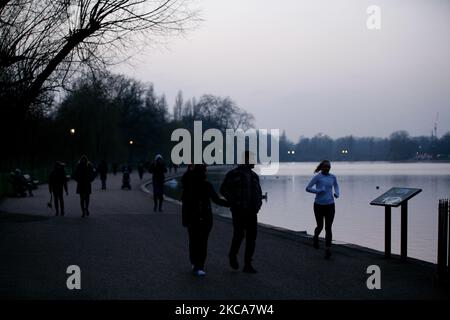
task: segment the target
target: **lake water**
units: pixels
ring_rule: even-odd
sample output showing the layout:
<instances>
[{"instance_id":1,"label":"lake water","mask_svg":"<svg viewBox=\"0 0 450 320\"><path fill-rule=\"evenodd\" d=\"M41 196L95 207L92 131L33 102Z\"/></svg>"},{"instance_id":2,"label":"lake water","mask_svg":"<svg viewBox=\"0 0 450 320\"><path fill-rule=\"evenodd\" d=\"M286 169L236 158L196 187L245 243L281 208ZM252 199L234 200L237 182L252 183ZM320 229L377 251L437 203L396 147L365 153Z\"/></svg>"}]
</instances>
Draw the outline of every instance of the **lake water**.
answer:
<instances>
[{"instance_id":1,"label":"lake water","mask_svg":"<svg viewBox=\"0 0 450 320\"><path fill-rule=\"evenodd\" d=\"M438 199L450 198L450 163L400 163L378 162L333 162L331 172L337 176L342 196L336 200L336 214L333 227L333 237L336 243L352 243L382 251L384 251L384 208L369 205L370 201L394 186L401 187L422 188L423 192L409 201L408 234L408 256L436 263L437 249L437 215ZM282 163L279 172L276 176L261 176L261 184L263 191L268 193L268 201L264 203L259 215L259 222L296 231L305 231L309 234L313 233L315 226L313 210L314 195L306 192L305 187L311 178L316 163ZM400 250L400 208L392 208L392 252L398 254ZM213 169L208 173L209 179L218 191L225 171ZM167 183L166 189L169 196L180 197L180 183ZM227 210L216 208L218 213L227 214ZM258 166L254 171L259 172Z\"/></svg>"}]
</instances>

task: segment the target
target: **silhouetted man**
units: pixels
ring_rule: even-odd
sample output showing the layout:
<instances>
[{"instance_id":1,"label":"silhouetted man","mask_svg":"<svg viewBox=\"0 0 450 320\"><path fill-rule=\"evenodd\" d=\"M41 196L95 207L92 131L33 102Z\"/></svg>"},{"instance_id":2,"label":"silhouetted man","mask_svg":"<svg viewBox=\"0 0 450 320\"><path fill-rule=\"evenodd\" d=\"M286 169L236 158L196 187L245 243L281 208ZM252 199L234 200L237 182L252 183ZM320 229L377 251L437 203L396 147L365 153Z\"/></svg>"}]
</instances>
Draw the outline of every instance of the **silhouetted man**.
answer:
<instances>
[{"instance_id":1,"label":"silhouetted man","mask_svg":"<svg viewBox=\"0 0 450 320\"><path fill-rule=\"evenodd\" d=\"M63 191L65 190L67 196L68 194L68 190L66 174L64 169L64 165L60 162L56 162L54 167L49 176L49 191L53 197L56 216L60 214L64 217L64 206Z\"/></svg>"},{"instance_id":2,"label":"silhouetted man","mask_svg":"<svg viewBox=\"0 0 450 320\"><path fill-rule=\"evenodd\" d=\"M98 164L97 170L99 174L102 186L101 188L102 190L106 190L106 182L107 178L108 166L105 160L102 160L99 165Z\"/></svg>"},{"instance_id":3,"label":"silhouetted man","mask_svg":"<svg viewBox=\"0 0 450 320\"><path fill-rule=\"evenodd\" d=\"M118 170L118 165L117 163L113 163L112 168L113 174L116 175Z\"/></svg>"},{"instance_id":4,"label":"silhouetted man","mask_svg":"<svg viewBox=\"0 0 450 320\"><path fill-rule=\"evenodd\" d=\"M143 178L144 172L144 167L143 163L139 163L138 168L138 172L140 180L144 179Z\"/></svg>"},{"instance_id":5,"label":"silhouetted man","mask_svg":"<svg viewBox=\"0 0 450 320\"><path fill-rule=\"evenodd\" d=\"M234 270L239 268L237 257L239 249L244 238L246 239L245 255L243 272L250 273L257 273L252 264L252 259L255 249L255 245L257 233L257 216L262 204L262 193L258 176L252 169L255 167L250 158L250 152L246 151L244 154L244 163L227 173L220 189L221 193L228 201L231 208L233 223L233 236L229 256L230 265Z\"/></svg>"}]
</instances>

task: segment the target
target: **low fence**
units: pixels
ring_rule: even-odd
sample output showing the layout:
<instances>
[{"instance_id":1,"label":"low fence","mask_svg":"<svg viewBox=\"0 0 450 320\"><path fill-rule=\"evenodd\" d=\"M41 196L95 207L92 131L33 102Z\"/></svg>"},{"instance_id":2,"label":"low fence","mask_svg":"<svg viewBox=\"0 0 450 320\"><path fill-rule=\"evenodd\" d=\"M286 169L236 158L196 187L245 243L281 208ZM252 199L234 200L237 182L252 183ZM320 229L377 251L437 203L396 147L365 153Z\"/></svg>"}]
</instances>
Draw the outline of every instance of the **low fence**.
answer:
<instances>
[{"instance_id":1,"label":"low fence","mask_svg":"<svg viewBox=\"0 0 450 320\"><path fill-rule=\"evenodd\" d=\"M449 276L449 259L450 255L449 234L450 212L449 199L443 199L439 201L438 235L438 246L437 269L437 273L438 279L444 281L448 282Z\"/></svg>"}]
</instances>

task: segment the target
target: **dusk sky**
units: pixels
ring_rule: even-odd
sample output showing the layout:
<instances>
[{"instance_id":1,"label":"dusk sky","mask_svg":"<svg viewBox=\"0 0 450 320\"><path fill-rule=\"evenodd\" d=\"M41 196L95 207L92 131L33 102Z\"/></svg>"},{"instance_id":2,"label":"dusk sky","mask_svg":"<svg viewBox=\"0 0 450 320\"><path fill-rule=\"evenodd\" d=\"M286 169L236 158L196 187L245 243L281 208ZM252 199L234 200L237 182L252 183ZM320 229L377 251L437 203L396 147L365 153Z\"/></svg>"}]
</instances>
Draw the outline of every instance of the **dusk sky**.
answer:
<instances>
[{"instance_id":1,"label":"dusk sky","mask_svg":"<svg viewBox=\"0 0 450 320\"><path fill-rule=\"evenodd\" d=\"M283 128L291 140L297 141L301 135L312 136L320 132L336 137L348 135L385 137L396 130L405 129L412 135L430 135L438 111L439 115L438 133L439 137L450 129L450 0L391 0L387 1L343 0L318 0L314 1L292 0L273 1L259 0L198 0L193 4L201 10L202 23L183 37L171 38L165 45L153 46L138 55L128 64L122 65L115 70L144 81L154 83L157 94L165 93L172 108L175 95L181 88L185 98L198 97L206 93L231 97L242 108L254 115L256 128ZM381 30L367 30L366 23L368 16L366 10L370 4L381 7Z\"/></svg>"}]
</instances>

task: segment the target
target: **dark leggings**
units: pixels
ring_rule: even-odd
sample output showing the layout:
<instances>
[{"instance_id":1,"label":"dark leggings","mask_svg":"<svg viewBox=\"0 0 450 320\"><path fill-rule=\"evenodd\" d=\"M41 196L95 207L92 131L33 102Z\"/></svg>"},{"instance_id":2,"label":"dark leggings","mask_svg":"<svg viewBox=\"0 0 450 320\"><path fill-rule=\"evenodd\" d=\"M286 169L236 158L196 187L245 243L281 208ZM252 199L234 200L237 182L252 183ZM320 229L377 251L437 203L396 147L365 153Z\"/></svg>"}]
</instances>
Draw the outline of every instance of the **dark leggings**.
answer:
<instances>
[{"instance_id":1,"label":"dark leggings","mask_svg":"<svg viewBox=\"0 0 450 320\"><path fill-rule=\"evenodd\" d=\"M324 225L324 219L325 221L325 231L326 235L325 236L326 247L331 247L332 239L332 226L335 214L335 204L321 205L314 203L314 212L317 225L315 229L314 236L315 240L317 241L319 235L323 229Z\"/></svg>"},{"instance_id":2,"label":"dark leggings","mask_svg":"<svg viewBox=\"0 0 450 320\"><path fill-rule=\"evenodd\" d=\"M155 194L153 195L154 205L154 209L155 211L159 208L160 211L162 209L163 197L164 199L163 194Z\"/></svg>"},{"instance_id":3,"label":"dark leggings","mask_svg":"<svg viewBox=\"0 0 450 320\"><path fill-rule=\"evenodd\" d=\"M88 210L90 198L90 195L88 194L80 194L80 202L81 208L84 214L86 210Z\"/></svg>"},{"instance_id":4,"label":"dark leggings","mask_svg":"<svg viewBox=\"0 0 450 320\"><path fill-rule=\"evenodd\" d=\"M194 271L203 270L207 255L207 246L209 234L213 224L207 223L197 223L188 227L189 241L189 252L191 264L193 265Z\"/></svg>"},{"instance_id":5,"label":"dark leggings","mask_svg":"<svg viewBox=\"0 0 450 320\"><path fill-rule=\"evenodd\" d=\"M64 216L64 206L63 191L62 189L60 190L54 190L53 193L54 204L56 215L59 215L60 212L62 216L63 214Z\"/></svg>"},{"instance_id":6,"label":"dark leggings","mask_svg":"<svg viewBox=\"0 0 450 320\"><path fill-rule=\"evenodd\" d=\"M155 181L153 184L153 192L154 208L155 212L158 208L161 212L162 208L162 205L164 197L163 198L164 192L164 181L156 183Z\"/></svg>"}]
</instances>

